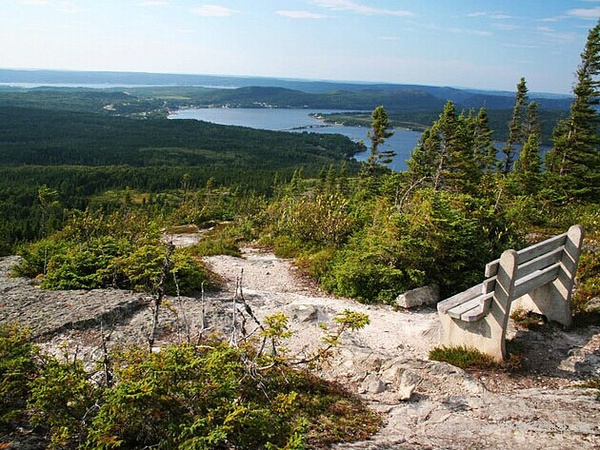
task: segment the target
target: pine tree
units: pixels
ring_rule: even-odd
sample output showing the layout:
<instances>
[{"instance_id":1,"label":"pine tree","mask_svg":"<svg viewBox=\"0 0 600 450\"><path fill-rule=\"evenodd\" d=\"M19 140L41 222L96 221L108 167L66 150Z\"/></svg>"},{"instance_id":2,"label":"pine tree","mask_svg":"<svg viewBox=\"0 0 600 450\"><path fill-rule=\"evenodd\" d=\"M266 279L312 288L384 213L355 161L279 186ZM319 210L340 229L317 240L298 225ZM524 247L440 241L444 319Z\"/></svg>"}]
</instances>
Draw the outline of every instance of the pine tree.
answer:
<instances>
[{"instance_id":1,"label":"pine tree","mask_svg":"<svg viewBox=\"0 0 600 450\"><path fill-rule=\"evenodd\" d=\"M377 106L372 113L372 119L371 129L367 135L371 142L371 151L367 162L369 171L374 172L380 164L389 164L395 155L393 151L389 150L381 151L379 147L380 145L384 144L385 140L394 135L394 131L389 131L390 125L387 112L383 106Z\"/></svg>"},{"instance_id":2,"label":"pine tree","mask_svg":"<svg viewBox=\"0 0 600 450\"><path fill-rule=\"evenodd\" d=\"M473 190L481 177L480 161L478 157L475 145L476 132L482 131L481 138L486 130L477 130L476 119L472 113L467 116L463 113L457 116L456 107L452 101L448 101L440 117L431 127L425 131L407 163L410 177L414 183L427 181L435 190L447 190L464 192Z\"/></svg>"},{"instance_id":3,"label":"pine tree","mask_svg":"<svg viewBox=\"0 0 600 450\"><path fill-rule=\"evenodd\" d=\"M473 135L474 155L477 164L482 173L489 173L495 171L498 166L498 161L496 155L496 150L492 143L492 136L493 132L489 126L489 120L487 111L485 108L481 108L475 118L471 118L473 130L472 131Z\"/></svg>"},{"instance_id":4,"label":"pine tree","mask_svg":"<svg viewBox=\"0 0 600 450\"><path fill-rule=\"evenodd\" d=\"M521 149L519 157L515 162L514 167L514 173L521 192L525 194L531 194L536 193L539 187L541 167L540 151L541 131L538 114L538 106L536 102L532 102L527 106L526 122L523 127L525 141Z\"/></svg>"},{"instance_id":5,"label":"pine tree","mask_svg":"<svg viewBox=\"0 0 600 450\"><path fill-rule=\"evenodd\" d=\"M515 103L513 111L513 115L509 124L509 136L505 146L501 149L505 156L502 173L507 174L512 170L516 152L518 148L524 144L525 138L525 131L523 122L525 118L525 111L527 100L527 94L528 90L526 86L526 81L523 77L517 85L517 90L515 99Z\"/></svg>"},{"instance_id":6,"label":"pine tree","mask_svg":"<svg viewBox=\"0 0 600 450\"><path fill-rule=\"evenodd\" d=\"M576 84L573 91L575 98L571 106L569 118L559 123L555 129L554 136L554 147L549 153L547 159L547 170L557 178L557 187L561 188L567 195L580 197L593 195L596 199L600 197L600 138L598 134L598 128L600 120L598 109L600 102L600 20L597 25L590 30L584 50L581 55L581 62L578 68Z\"/></svg>"}]
</instances>

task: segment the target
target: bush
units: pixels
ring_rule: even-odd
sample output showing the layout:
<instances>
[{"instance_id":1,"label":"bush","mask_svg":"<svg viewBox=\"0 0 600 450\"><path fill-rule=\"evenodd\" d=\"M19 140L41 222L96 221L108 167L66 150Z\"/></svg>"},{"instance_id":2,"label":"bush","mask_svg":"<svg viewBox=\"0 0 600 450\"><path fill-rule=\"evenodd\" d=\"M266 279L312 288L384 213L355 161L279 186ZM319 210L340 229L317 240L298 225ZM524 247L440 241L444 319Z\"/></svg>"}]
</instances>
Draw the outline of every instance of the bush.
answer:
<instances>
[{"instance_id":1,"label":"bush","mask_svg":"<svg viewBox=\"0 0 600 450\"><path fill-rule=\"evenodd\" d=\"M25 409L29 391L28 383L35 378L37 371L34 361L36 350L30 339L30 333L28 329L20 329L17 325L0 327L0 429L10 427L13 423L23 419L22 414Z\"/></svg>"},{"instance_id":2,"label":"bush","mask_svg":"<svg viewBox=\"0 0 600 450\"><path fill-rule=\"evenodd\" d=\"M103 390L93 382L89 373L84 370L83 362L74 360L64 362L50 356L45 355L39 376L31 382L31 396L29 403L32 413L32 423L50 431L50 448L77 448L85 441L90 423L96 412Z\"/></svg>"},{"instance_id":3,"label":"bush","mask_svg":"<svg viewBox=\"0 0 600 450\"><path fill-rule=\"evenodd\" d=\"M14 271L15 275L20 276L34 278L39 275L46 273L49 261L56 255L64 255L69 245L68 242L51 237L26 245L24 245L17 249L17 252L23 259L22 263L14 267Z\"/></svg>"},{"instance_id":4,"label":"bush","mask_svg":"<svg viewBox=\"0 0 600 450\"><path fill-rule=\"evenodd\" d=\"M37 430L47 434L49 448L155 448L210 449L234 448L243 449L281 449L324 448L333 443L367 439L381 426L381 417L368 409L358 397L353 396L338 385L321 379L306 371L293 369L282 360L276 362L270 357L259 357L253 347L233 348L220 341L206 341L197 346L184 344L168 346L155 354L139 348L126 348L109 355L110 380L84 368L83 363L66 354L61 358L38 354L35 346L30 343L28 333L15 327L2 327L0 331L0 429L14 430L16 426L36 426ZM351 315L338 319L351 329L362 326L365 318Z\"/></svg>"},{"instance_id":5,"label":"bush","mask_svg":"<svg viewBox=\"0 0 600 450\"><path fill-rule=\"evenodd\" d=\"M42 284L42 288L53 289L93 289L117 283L115 274L105 270L116 259L129 252L131 247L127 241L106 237L94 239L82 245L72 245L66 249L64 253L55 254L50 260L47 271Z\"/></svg>"},{"instance_id":6,"label":"bush","mask_svg":"<svg viewBox=\"0 0 600 450\"><path fill-rule=\"evenodd\" d=\"M474 348L464 346L448 347L442 346L433 348L429 354L429 359L439 361L446 362L460 368L465 369L469 368L488 369L497 367L497 364L492 357Z\"/></svg>"},{"instance_id":7,"label":"bush","mask_svg":"<svg viewBox=\"0 0 600 450\"><path fill-rule=\"evenodd\" d=\"M185 344L163 348L159 354L135 348L114 355L115 386L98 389L77 363L59 363L51 359L40 379L34 383L31 405L35 408L37 421L49 427L54 446L97 448L163 448L216 449L228 447L243 449L270 448L303 448L303 442L319 448L334 442L369 438L381 424L380 416L368 410L358 398L354 398L338 386L305 372L293 370L283 364L252 373L247 365L248 359L256 356L252 349L236 349L220 342L209 342L197 348Z\"/></svg>"}]
</instances>

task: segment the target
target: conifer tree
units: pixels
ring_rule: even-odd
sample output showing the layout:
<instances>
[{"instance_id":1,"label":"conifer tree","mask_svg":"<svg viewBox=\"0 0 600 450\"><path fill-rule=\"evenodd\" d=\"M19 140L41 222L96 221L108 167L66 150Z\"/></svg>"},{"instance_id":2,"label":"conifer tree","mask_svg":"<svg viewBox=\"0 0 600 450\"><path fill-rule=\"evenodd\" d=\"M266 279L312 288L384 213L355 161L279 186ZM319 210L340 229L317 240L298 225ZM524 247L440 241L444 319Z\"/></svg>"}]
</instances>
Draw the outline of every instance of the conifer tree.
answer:
<instances>
[{"instance_id":1,"label":"conifer tree","mask_svg":"<svg viewBox=\"0 0 600 450\"><path fill-rule=\"evenodd\" d=\"M455 104L448 100L440 117L431 127L425 131L407 163L410 176L414 184L420 180L427 180L434 190L447 190L463 192L472 190L481 177L480 163L475 146L475 137L478 132L473 113L466 117L464 113L457 114Z\"/></svg>"},{"instance_id":2,"label":"conifer tree","mask_svg":"<svg viewBox=\"0 0 600 450\"><path fill-rule=\"evenodd\" d=\"M569 118L560 122L555 129L553 137L554 145L547 158L547 170L556 177L557 186L570 196L586 196L593 195L595 199L600 198L600 137L598 133L598 128L600 120L598 109L600 102L600 20L597 25L589 31L585 47L581 55L581 61L576 74L576 83L573 91L575 98L571 106Z\"/></svg>"},{"instance_id":3,"label":"conifer tree","mask_svg":"<svg viewBox=\"0 0 600 450\"><path fill-rule=\"evenodd\" d=\"M521 78L520 82L517 84L517 88L514 107L513 111L513 115L509 124L509 136L506 145L501 149L505 156L502 172L507 175L512 170L516 152L518 147L522 146L525 140L525 130L523 122L525 118L525 111L527 100L527 93L528 91L525 79Z\"/></svg>"},{"instance_id":4,"label":"conifer tree","mask_svg":"<svg viewBox=\"0 0 600 450\"><path fill-rule=\"evenodd\" d=\"M473 134L474 155L476 163L482 173L487 173L495 171L497 169L498 163L496 155L496 150L492 143L492 136L493 132L489 126L489 120L487 111L485 108L481 108L476 117L469 118L473 128L472 132Z\"/></svg>"},{"instance_id":5,"label":"conifer tree","mask_svg":"<svg viewBox=\"0 0 600 450\"><path fill-rule=\"evenodd\" d=\"M541 129L538 116L536 102L531 102L527 108L526 122L524 126L524 131L525 141L521 149L519 157L515 162L514 167L517 182L523 194L531 194L536 193L539 187L541 167L540 151L541 135Z\"/></svg>"},{"instance_id":6,"label":"conifer tree","mask_svg":"<svg viewBox=\"0 0 600 450\"><path fill-rule=\"evenodd\" d=\"M369 171L373 173L378 165L390 163L395 155L394 151L388 150L381 151L379 147L380 145L384 144L385 140L394 135L394 132L389 130L390 126L389 120L387 112L383 106L377 106L372 113L372 119L371 129L367 134L367 135L371 142L371 151L367 162Z\"/></svg>"}]
</instances>

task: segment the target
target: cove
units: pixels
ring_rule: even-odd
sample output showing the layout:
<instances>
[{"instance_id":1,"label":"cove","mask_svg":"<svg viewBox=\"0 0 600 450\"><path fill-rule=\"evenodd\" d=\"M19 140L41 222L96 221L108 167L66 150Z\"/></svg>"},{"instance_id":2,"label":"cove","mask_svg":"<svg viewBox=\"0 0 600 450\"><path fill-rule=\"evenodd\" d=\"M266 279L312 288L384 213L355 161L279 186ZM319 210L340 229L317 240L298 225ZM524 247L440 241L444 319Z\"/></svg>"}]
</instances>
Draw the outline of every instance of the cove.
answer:
<instances>
[{"instance_id":1,"label":"cove","mask_svg":"<svg viewBox=\"0 0 600 450\"><path fill-rule=\"evenodd\" d=\"M367 134L368 128L362 127L327 124L318 118L318 114L324 114L345 111L333 110L327 110L313 111L305 109L258 108L202 108L173 111L169 116L170 119L193 119L217 124L239 126L276 131L297 132L310 132L328 134L341 134L356 142L363 140L368 148L370 143ZM401 171L406 170L406 162L417 143L421 133L416 131L401 129L395 129L392 137L386 140L385 144L381 146L381 150L392 150L396 152L396 156L389 166L392 170ZM367 151L356 155L355 159L359 161L366 161L370 150Z\"/></svg>"}]
</instances>

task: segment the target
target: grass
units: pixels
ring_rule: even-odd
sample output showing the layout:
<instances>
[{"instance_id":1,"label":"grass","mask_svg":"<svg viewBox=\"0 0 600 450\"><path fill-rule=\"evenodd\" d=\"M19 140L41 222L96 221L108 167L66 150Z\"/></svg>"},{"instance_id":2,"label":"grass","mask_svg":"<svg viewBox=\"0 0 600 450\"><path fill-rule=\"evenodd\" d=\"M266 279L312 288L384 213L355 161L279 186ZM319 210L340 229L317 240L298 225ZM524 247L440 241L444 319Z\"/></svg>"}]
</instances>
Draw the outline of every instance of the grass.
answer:
<instances>
[{"instance_id":1,"label":"grass","mask_svg":"<svg viewBox=\"0 0 600 450\"><path fill-rule=\"evenodd\" d=\"M481 369L490 369L498 367L498 363L490 356L474 348L465 346L448 347L444 346L432 348L429 354L429 359L437 361L446 362L462 369L472 368Z\"/></svg>"}]
</instances>

